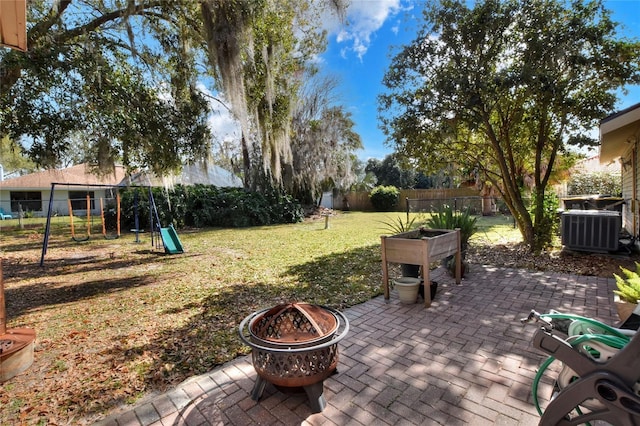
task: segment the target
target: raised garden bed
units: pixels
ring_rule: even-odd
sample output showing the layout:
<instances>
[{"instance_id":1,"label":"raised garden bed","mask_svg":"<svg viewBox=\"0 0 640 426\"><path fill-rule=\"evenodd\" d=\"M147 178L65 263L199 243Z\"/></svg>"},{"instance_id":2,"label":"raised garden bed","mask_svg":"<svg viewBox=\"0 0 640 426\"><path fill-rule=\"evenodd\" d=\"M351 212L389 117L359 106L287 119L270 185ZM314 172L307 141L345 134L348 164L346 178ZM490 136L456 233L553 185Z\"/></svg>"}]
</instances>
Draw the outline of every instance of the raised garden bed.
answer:
<instances>
[{"instance_id":1,"label":"raised garden bed","mask_svg":"<svg viewBox=\"0 0 640 426\"><path fill-rule=\"evenodd\" d=\"M455 280L458 285L461 281L461 263L460 230L425 229L414 230L390 236L381 236L382 265L384 296L387 301L390 297L388 267L388 263L422 265L422 277L425 284L430 282L429 275L429 266L432 262L440 260L455 254ZM431 303L430 291L425 287L424 295L425 307L429 307Z\"/></svg>"}]
</instances>

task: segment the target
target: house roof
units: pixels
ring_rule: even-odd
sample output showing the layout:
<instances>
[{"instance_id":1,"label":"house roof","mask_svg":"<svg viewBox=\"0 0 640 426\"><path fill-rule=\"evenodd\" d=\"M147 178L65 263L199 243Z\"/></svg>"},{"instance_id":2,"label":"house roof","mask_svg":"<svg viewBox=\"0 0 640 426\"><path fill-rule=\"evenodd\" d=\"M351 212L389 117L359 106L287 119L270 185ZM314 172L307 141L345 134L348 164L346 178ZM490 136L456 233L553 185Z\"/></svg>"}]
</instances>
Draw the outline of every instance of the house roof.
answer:
<instances>
[{"instance_id":1,"label":"house roof","mask_svg":"<svg viewBox=\"0 0 640 426\"><path fill-rule=\"evenodd\" d=\"M232 173L216 165L206 164L190 164L184 165L180 174L176 175L161 177L150 175L146 173L141 173L131 176L129 183L137 185L150 185L155 187L172 186L176 184L189 185L201 184L206 185L213 185L219 187L242 187L244 182Z\"/></svg>"},{"instance_id":2,"label":"house roof","mask_svg":"<svg viewBox=\"0 0 640 426\"><path fill-rule=\"evenodd\" d=\"M197 184L214 185L220 187L242 187L243 183L239 178L230 172L218 166L212 165L185 165L181 174L176 176L162 177L151 176L145 173L140 173L128 176L124 167L116 165L114 173L104 176L99 176L92 174L88 164L82 164L59 170L47 170L0 181L0 189L9 190L41 190L50 189L52 183L61 184L84 185L88 186L95 185L116 185L123 186L132 185L171 186L176 184L191 185Z\"/></svg>"},{"instance_id":3,"label":"house roof","mask_svg":"<svg viewBox=\"0 0 640 426\"><path fill-rule=\"evenodd\" d=\"M121 166L116 166L113 174L102 176L97 176L91 172L87 164L82 164L59 170L47 170L0 181L0 189L28 189L32 190L45 189L50 189L52 183L82 185L119 185L125 177L125 168Z\"/></svg>"},{"instance_id":4,"label":"house roof","mask_svg":"<svg viewBox=\"0 0 640 426\"><path fill-rule=\"evenodd\" d=\"M600 123L600 163L608 163L622 156L630 148L632 143L637 143L640 139L640 102L605 118Z\"/></svg>"}]
</instances>

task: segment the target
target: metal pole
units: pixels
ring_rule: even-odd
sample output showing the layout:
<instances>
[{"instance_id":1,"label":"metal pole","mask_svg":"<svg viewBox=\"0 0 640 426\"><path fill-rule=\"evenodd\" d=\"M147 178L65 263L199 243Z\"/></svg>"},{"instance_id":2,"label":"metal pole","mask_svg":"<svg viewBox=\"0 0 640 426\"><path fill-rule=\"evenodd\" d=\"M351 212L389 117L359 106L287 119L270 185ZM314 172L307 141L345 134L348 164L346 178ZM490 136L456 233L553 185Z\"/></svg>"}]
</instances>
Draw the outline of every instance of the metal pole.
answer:
<instances>
[{"instance_id":1,"label":"metal pole","mask_svg":"<svg viewBox=\"0 0 640 426\"><path fill-rule=\"evenodd\" d=\"M2 267L2 259L0 259L0 335L4 335L6 332L6 310L4 292L3 274Z\"/></svg>"},{"instance_id":2,"label":"metal pole","mask_svg":"<svg viewBox=\"0 0 640 426\"><path fill-rule=\"evenodd\" d=\"M134 214L135 234L136 238L134 242L139 243L139 218L138 214L139 202L139 196L137 188L134 194Z\"/></svg>"},{"instance_id":3,"label":"metal pole","mask_svg":"<svg viewBox=\"0 0 640 426\"><path fill-rule=\"evenodd\" d=\"M40 266L43 267L44 265L44 258L47 251L48 244L49 240L50 231L51 219L53 204L55 183L52 183L48 208L47 219L45 229L45 235L44 235L42 251L41 255Z\"/></svg>"},{"instance_id":4,"label":"metal pole","mask_svg":"<svg viewBox=\"0 0 640 426\"><path fill-rule=\"evenodd\" d=\"M151 229L151 241L152 247L155 247L155 223L153 217L153 213L152 209L154 205L153 197L152 192L151 186L148 187L149 191L148 194L149 214L149 218Z\"/></svg>"}]
</instances>

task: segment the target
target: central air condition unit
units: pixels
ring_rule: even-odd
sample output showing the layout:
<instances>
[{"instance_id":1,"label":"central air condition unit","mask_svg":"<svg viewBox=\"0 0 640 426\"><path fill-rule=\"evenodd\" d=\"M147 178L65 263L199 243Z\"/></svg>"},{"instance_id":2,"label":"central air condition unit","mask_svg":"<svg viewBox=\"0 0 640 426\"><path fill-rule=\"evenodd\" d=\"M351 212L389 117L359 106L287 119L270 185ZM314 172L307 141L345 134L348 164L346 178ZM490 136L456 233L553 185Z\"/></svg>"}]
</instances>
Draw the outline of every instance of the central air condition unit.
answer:
<instances>
[{"instance_id":1,"label":"central air condition unit","mask_svg":"<svg viewBox=\"0 0 640 426\"><path fill-rule=\"evenodd\" d=\"M593 210L570 210L562 213L561 218L561 234L562 244L568 248L585 251L602 252L616 251L619 247L619 234L621 227L621 216L620 212L613 211Z\"/></svg>"}]
</instances>

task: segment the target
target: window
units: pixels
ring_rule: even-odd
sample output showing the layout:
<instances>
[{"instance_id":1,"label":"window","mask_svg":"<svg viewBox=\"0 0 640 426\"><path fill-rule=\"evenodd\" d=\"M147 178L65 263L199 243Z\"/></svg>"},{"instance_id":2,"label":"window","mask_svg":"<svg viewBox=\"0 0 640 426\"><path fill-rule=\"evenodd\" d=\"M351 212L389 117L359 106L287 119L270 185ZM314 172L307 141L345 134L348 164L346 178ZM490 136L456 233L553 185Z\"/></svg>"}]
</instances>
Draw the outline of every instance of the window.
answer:
<instances>
[{"instance_id":1,"label":"window","mask_svg":"<svg viewBox=\"0 0 640 426\"><path fill-rule=\"evenodd\" d=\"M81 210L86 211L87 209L87 196L91 197L90 198L90 208L91 210L95 209L95 196L94 191L69 191L69 199L71 202L72 209L75 211Z\"/></svg>"},{"instance_id":2,"label":"window","mask_svg":"<svg viewBox=\"0 0 640 426\"><path fill-rule=\"evenodd\" d=\"M42 195L41 191L11 191L10 195L11 207L11 211L18 212L21 205L21 207L23 212L32 211L42 211Z\"/></svg>"}]
</instances>

